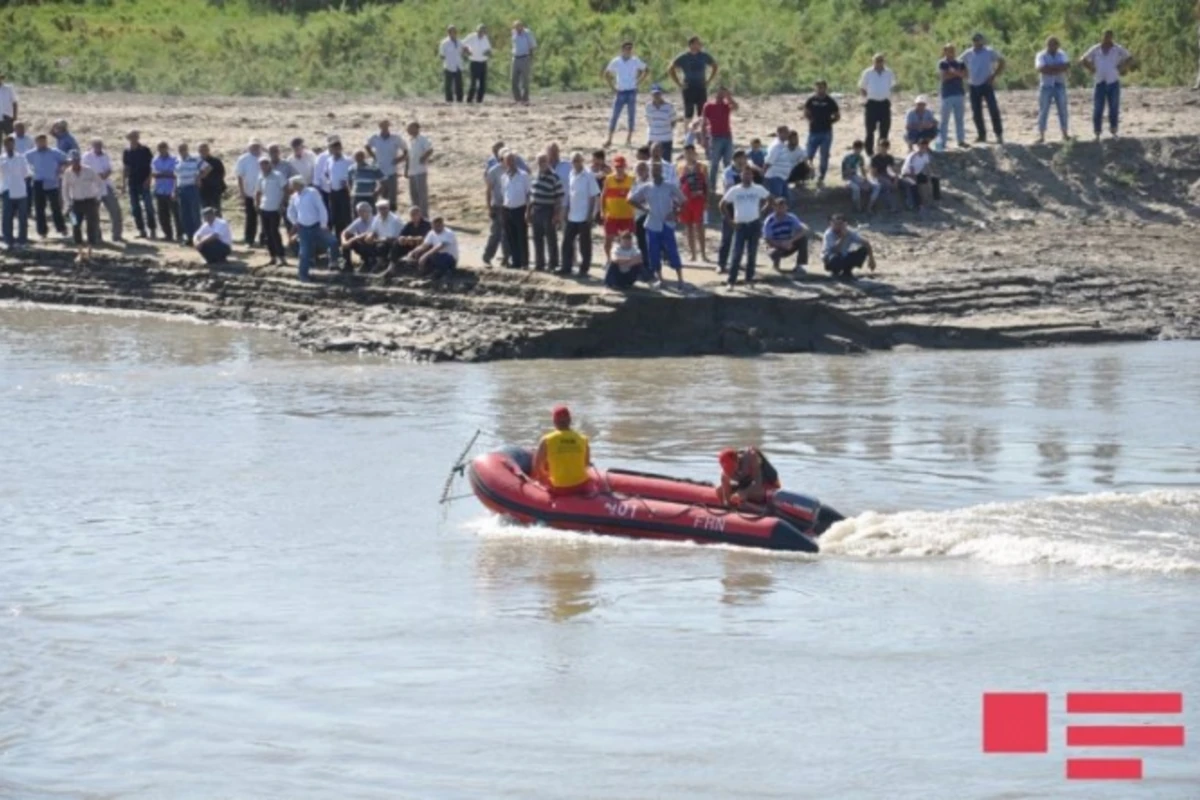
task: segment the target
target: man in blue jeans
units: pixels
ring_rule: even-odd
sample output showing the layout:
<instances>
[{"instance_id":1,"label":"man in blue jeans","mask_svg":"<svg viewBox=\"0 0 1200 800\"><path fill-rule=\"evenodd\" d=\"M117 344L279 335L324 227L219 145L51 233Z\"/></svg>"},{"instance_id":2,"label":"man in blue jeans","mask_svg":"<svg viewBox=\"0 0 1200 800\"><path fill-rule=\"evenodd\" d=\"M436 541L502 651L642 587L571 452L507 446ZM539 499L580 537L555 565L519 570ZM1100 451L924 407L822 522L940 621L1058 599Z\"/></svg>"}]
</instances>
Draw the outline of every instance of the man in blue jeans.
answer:
<instances>
[{"instance_id":1,"label":"man in blue jeans","mask_svg":"<svg viewBox=\"0 0 1200 800\"><path fill-rule=\"evenodd\" d=\"M937 148L940 152L945 149L952 115L956 128L956 138L959 148L968 147L964 134L964 80L967 74L966 65L957 58L955 45L947 43L943 49L943 58L938 65L940 79L941 117Z\"/></svg>"},{"instance_id":2,"label":"man in blue jeans","mask_svg":"<svg viewBox=\"0 0 1200 800\"><path fill-rule=\"evenodd\" d=\"M601 75L615 93L615 98L609 125L608 134L604 147L610 147L622 110L627 110L628 121L626 146L632 145L632 136L635 125L638 87L648 74L648 68L642 60L633 55L633 42L627 41L621 45L621 54L610 61Z\"/></svg>"},{"instance_id":3,"label":"man in blue jeans","mask_svg":"<svg viewBox=\"0 0 1200 800\"><path fill-rule=\"evenodd\" d=\"M4 137L3 146L3 153L0 157L0 191L2 191L3 237L6 247L25 246L28 242L29 180L32 174L25 156L15 151L15 137L9 134ZM14 220L17 228L14 239Z\"/></svg>"},{"instance_id":4,"label":"man in blue jeans","mask_svg":"<svg viewBox=\"0 0 1200 800\"><path fill-rule=\"evenodd\" d=\"M299 246L298 277L301 282L308 282L310 268L319 245L324 245L328 252L328 267L331 272L337 269L339 260L339 245L336 237L329 228L329 213L318 190L305 184L303 177L295 176L289 180L293 193L287 209L288 220L292 223Z\"/></svg>"},{"instance_id":5,"label":"man in blue jeans","mask_svg":"<svg viewBox=\"0 0 1200 800\"><path fill-rule=\"evenodd\" d=\"M986 45L985 37L980 33L975 33L972 38L972 47L964 52L961 59L966 66L972 114L977 133L977 142L981 143L986 142L987 137L982 108L986 101L994 135L998 143L1003 144L1003 131L1002 122L994 87L994 81L1005 69L1005 59L997 52Z\"/></svg>"},{"instance_id":6,"label":"man in blue jeans","mask_svg":"<svg viewBox=\"0 0 1200 800\"><path fill-rule=\"evenodd\" d=\"M138 239L156 238L157 229L154 203L151 187L153 154L151 150L140 142L140 132L132 129L127 135L128 145L123 154L123 171L122 176L123 190L127 189L130 198L132 214L138 231Z\"/></svg>"},{"instance_id":7,"label":"man in blue jeans","mask_svg":"<svg viewBox=\"0 0 1200 800\"><path fill-rule=\"evenodd\" d=\"M1093 122L1095 138L1099 140L1102 131L1105 107L1107 104L1110 133L1114 138L1118 135L1120 106L1120 79L1133 59L1132 55L1123 47L1114 42L1112 29L1103 32L1102 42L1089 49L1080 61L1081 66L1093 74L1095 83L1094 92Z\"/></svg>"},{"instance_id":8,"label":"man in blue jeans","mask_svg":"<svg viewBox=\"0 0 1200 800\"><path fill-rule=\"evenodd\" d=\"M1050 105L1056 105L1063 141L1069 139L1067 93L1067 79L1071 64L1067 53L1061 49L1057 38L1052 36L1047 38L1045 48L1035 57L1035 67L1040 76L1039 110L1038 121L1038 142L1043 143L1048 125Z\"/></svg>"},{"instance_id":9,"label":"man in blue jeans","mask_svg":"<svg viewBox=\"0 0 1200 800\"><path fill-rule=\"evenodd\" d=\"M630 204L635 208L646 212L645 225L649 272L652 282L661 283L662 258L665 254L668 264L676 270L679 286L683 287L682 261L679 255L675 231L675 218L685 202L685 198L677 184L664 182L663 166L659 163L651 165L651 181L636 187L629 197Z\"/></svg>"},{"instance_id":10,"label":"man in blue jeans","mask_svg":"<svg viewBox=\"0 0 1200 800\"><path fill-rule=\"evenodd\" d=\"M831 147L833 140L833 125L840 120L840 110L836 100L827 94L827 81L820 80L815 83L815 93L805 101L804 114L809 123L809 131L806 149L806 157L810 162L819 151L820 157L817 188L823 187L828 168Z\"/></svg>"},{"instance_id":11,"label":"man in blue jeans","mask_svg":"<svg viewBox=\"0 0 1200 800\"><path fill-rule=\"evenodd\" d=\"M742 170L740 183L727 191L721 200L720 207L723 215L732 220L734 230L732 259L728 281L730 288L736 284L743 253L747 255L746 276L747 283L753 283L758 246L762 230L762 217L771 199L771 193L763 186L753 182L754 172L747 166Z\"/></svg>"}]
</instances>

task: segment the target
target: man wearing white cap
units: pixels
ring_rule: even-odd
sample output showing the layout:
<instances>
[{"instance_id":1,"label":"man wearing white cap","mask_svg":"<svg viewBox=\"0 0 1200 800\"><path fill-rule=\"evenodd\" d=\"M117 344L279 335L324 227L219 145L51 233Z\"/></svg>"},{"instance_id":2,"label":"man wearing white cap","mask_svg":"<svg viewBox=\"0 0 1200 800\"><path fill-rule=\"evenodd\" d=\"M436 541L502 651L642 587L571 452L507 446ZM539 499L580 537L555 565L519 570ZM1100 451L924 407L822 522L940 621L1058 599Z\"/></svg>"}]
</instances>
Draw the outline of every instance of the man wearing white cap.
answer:
<instances>
[{"instance_id":1,"label":"man wearing white cap","mask_svg":"<svg viewBox=\"0 0 1200 800\"><path fill-rule=\"evenodd\" d=\"M358 254L362 263L361 272L369 272L375 257L372 228L373 219L371 203L359 202L355 207L356 216L342 232L340 237L343 260L342 271L348 273L353 271L352 254Z\"/></svg>"},{"instance_id":2,"label":"man wearing white cap","mask_svg":"<svg viewBox=\"0 0 1200 800\"><path fill-rule=\"evenodd\" d=\"M246 152L235 162L235 169L239 190L239 195L242 199L245 218L244 227L244 241L247 247L252 247L256 244L258 236L258 214L255 205L258 178L261 173L259 160L262 156L261 142L257 139L250 139Z\"/></svg>"},{"instance_id":3,"label":"man wearing white cap","mask_svg":"<svg viewBox=\"0 0 1200 800\"><path fill-rule=\"evenodd\" d=\"M928 107L928 98L924 95L918 95L915 99L914 107L907 112L905 126L905 140L908 144L910 153L919 142L932 142L938 137L938 123L932 111Z\"/></svg>"},{"instance_id":4,"label":"man wearing white cap","mask_svg":"<svg viewBox=\"0 0 1200 800\"><path fill-rule=\"evenodd\" d=\"M403 227L401 220L390 208L387 200L381 199L375 203L376 213L370 224L370 229L376 257L382 259L389 267L399 261L400 255L400 246L399 241Z\"/></svg>"},{"instance_id":5,"label":"man wearing white cap","mask_svg":"<svg viewBox=\"0 0 1200 800\"><path fill-rule=\"evenodd\" d=\"M121 209L111 179L113 167L110 157L104 150L103 141L95 137L91 142L91 150L82 156L82 165L93 170L105 184L105 192L101 199L102 203L109 215L113 233L113 241L117 243L123 242L122 232L123 222Z\"/></svg>"},{"instance_id":6,"label":"man wearing white cap","mask_svg":"<svg viewBox=\"0 0 1200 800\"><path fill-rule=\"evenodd\" d=\"M656 143L661 144L662 158L667 163L672 163L673 129L677 120L674 106L665 100L663 87L656 83L651 86L651 102L646 105L644 109L648 128L648 143L651 147Z\"/></svg>"}]
</instances>

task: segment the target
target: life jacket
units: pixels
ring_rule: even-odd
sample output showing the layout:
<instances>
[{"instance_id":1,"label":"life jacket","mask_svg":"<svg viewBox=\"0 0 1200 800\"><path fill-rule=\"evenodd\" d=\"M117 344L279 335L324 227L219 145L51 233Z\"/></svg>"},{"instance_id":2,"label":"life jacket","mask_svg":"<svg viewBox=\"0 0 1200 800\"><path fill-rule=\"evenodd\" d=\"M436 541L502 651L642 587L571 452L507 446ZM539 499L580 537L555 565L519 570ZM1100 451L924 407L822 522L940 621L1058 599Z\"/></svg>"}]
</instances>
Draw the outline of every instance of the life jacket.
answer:
<instances>
[{"instance_id":1,"label":"life jacket","mask_svg":"<svg viewBox=\"0 0 1200 800\"><path fill-rule=\"evenodd\" d=\"M545 450L549 479L552 488L563 489L578 487L588 482L588 440L586 436L569 429L554 431L545 435L542 440Z\"/></svg>"},{"instance_id":2,"label":"life jacket","mask_svg":"<svg viewBox=\"0 0 1200 800\"><path fill-rule=\"evenodd\" d=\"M765 489L777 489L781 487L778 472L765 456L759 450L742 450L738 452L739 469L747 454L752 452L754 456L758 458L762 483ZM753 481L750 475L743 475L739 472L735 479L736 488L740 490L749 487Z\"/></svg>"}]
</instances>

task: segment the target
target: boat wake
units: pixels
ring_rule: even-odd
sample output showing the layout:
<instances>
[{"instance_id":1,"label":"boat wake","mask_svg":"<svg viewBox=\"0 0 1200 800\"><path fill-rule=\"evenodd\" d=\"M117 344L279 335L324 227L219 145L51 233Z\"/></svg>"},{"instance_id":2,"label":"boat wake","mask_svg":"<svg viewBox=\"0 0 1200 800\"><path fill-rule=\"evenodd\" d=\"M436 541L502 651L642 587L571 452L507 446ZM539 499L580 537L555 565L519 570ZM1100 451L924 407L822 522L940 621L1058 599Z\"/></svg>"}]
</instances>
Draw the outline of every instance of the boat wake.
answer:
<instances>
[{"instance_id":1,"label":"boat wake","mask_svg":"<svg viewBox=\"0 0 1200 800\"><path fill-rule=\"evenodd\" d=\"M1111 493L1064 496L1019 502L986 504L948 511L867 512L834 525L819 539L822 555L861 558L887 558L960 557L1001 565L1057 565L1153 573L1200 573L1200 490L1156 490L1135 494Z\"/></svg>"}]
</instances>

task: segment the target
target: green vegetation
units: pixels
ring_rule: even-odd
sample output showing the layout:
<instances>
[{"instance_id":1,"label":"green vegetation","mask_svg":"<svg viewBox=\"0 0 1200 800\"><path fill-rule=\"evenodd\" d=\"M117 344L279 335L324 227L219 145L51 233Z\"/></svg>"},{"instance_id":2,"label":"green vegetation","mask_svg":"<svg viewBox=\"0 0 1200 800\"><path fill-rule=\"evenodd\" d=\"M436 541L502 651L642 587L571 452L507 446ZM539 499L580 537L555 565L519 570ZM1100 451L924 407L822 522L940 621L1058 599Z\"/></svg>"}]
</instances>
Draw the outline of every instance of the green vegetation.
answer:
<instances>
[{"instance_id":1,"label":"green vegetation","mask_svg":"<svg viewBox=\"0 0 1200 800\"><path fill-rule=\"evenodd\" d=\"M656 78L664 78L668 62L693 32L704 37L729 83L739 94L805 91L818 76L828 77L834 91L853 91L858 74L876 50L886 51L903 87L919 90L935 89L934 65L944 41L965 45L973 31L983 31L1010 63L999 83L1014 89L1036 85L1032 62L1046 35L1056 34L1072 57L1078 57L1109 26L1140 61L1129 82L1166 86L1190 83L1196 72L1195 0L433 0L384 1L343 0L0 0L0 62L16 84L59 84L74 90L127 90L174 93L214 92L247 95L278 95L327 90L404 95L439 91L442 76L434 51L447 23L456 22L465 35L480 21L488 24L501 51L493 66L493 84L501 89L507 73L508 23L518 16L527 22L541 44L534 80L540 89L585 89L600 86L599 71L623 38L633 38ZM1088 78L1080 71L1072 80L1084 85Z\"/></svg>"}]
</instances>

